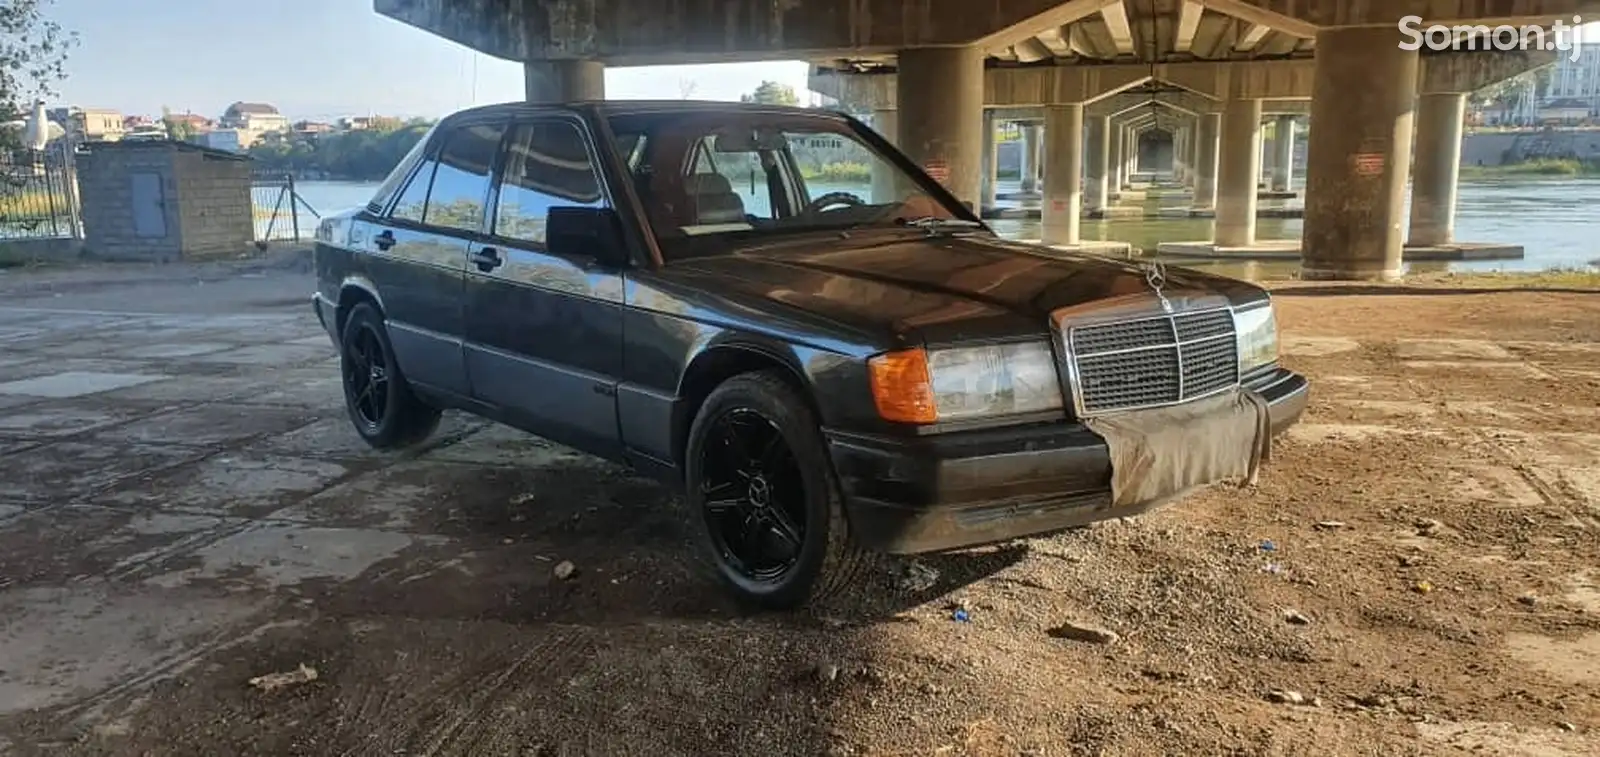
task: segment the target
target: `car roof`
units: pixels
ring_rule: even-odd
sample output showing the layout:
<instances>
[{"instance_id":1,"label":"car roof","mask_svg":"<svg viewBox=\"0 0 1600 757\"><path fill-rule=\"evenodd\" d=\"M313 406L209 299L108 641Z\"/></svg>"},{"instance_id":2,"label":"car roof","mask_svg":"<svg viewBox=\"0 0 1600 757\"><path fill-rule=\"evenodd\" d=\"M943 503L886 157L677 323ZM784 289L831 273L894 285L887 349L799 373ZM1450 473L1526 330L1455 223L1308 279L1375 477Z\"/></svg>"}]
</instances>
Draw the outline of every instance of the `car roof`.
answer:
<instances>
[{"instance_id":1,"label":"car roof","mask_svg":"<svg viewBox=\"0 0 1600 757\"><path fill-rule=\"evenodd\" d=\"M745 112L750 113L777 113L828 118L841 118L843 114L832 110L772 104L682 100L601 100L597 101L576 101L560 103L533 103L522 101L506 102L473 107L452 113L447 118L451 120L480 115L491 115L536 111L590 112L606 116L624 114Z\"/></svg>"}]
</instances>

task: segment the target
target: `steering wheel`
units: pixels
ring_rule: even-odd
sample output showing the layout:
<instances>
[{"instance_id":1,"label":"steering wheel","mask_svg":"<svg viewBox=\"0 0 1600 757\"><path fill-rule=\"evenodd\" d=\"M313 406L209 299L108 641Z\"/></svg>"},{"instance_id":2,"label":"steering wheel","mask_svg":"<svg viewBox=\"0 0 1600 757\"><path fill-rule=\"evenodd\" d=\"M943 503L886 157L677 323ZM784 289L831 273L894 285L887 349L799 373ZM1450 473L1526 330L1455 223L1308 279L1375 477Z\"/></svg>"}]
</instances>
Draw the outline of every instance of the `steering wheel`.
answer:
<instances>
[{"instance_id":1,"label":"steering wheel","mask_svg":"<svg viewBox=\"0 0 1600 757\"><path fill-rule=\"evenodd\" d=\"M826 193L816 198L808 203L803 212L809 214L819 213L827 208L838 205L849 207L861 206L865 204L864 200L858 196L848 192L838 191Z\"/></svg>"}]
</instances>

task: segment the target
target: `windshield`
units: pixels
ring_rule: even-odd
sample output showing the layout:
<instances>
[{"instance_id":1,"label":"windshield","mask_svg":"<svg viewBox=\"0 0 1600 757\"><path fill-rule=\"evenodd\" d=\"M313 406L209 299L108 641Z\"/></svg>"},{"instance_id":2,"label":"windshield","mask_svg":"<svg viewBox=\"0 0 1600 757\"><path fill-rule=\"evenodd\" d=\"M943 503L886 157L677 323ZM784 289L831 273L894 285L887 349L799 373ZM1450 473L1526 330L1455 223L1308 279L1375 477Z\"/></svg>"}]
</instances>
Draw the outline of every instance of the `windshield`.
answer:
<instances>
[{"instance_id":1,"label":"windshield","mask_svg":"<svg viewBox=\"0 0 1600 757\"><path fill-rule=\"evenodd\" d=\"M875 150L846 121L800 114L734 112L613 115L609 122L650 222L666 257L726 251L730 243L810 231L938 225L942 222L976 227L960 219L969 218L930 193L921 181Z\"/></svg>"}]
</instances>

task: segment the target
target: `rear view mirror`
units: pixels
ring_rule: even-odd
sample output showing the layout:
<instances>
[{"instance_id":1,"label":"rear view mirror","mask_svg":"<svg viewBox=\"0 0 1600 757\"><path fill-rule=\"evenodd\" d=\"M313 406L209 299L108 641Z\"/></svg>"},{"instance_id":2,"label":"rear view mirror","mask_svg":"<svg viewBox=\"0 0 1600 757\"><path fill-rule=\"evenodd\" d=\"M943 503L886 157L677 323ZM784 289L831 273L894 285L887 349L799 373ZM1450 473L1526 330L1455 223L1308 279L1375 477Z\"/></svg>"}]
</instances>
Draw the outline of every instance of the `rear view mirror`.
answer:
<instances>
[{"instance_id":1,"label":"rear view mirror","mask_svg":"<svg viewBox=\"0 0 1600 757\"><path fill-rule=\"evenodd\" d=\"M766 151L780 151L788 146L787 138L780 131L768 128L730 128L716 133L712 143L713 151L719 153L748 153Z\"/></svg>"},{"instance_id":2,"label":"rear view mirror","mask_svg":"<svg viewBox=\"0 0 1600 757\"><path fill-rule=\"evenodd\" d=\"M548 208L546 220L546 248L552 254L570 258L589 257L608 267L623 267L628 263L629 255L619 215L612 208L568 206Z\"/></svg>"}]
</instances>

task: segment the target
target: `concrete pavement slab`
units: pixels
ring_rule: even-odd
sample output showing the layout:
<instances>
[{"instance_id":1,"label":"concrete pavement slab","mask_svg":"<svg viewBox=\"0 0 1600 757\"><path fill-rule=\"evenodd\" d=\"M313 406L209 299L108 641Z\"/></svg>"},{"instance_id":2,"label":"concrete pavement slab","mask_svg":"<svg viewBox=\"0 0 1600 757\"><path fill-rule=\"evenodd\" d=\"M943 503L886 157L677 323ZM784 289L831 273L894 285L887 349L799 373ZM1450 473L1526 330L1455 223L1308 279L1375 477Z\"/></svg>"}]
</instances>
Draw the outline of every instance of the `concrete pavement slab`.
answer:
<instances>
[{"instance_id":1,"label":"concrete pavement slab","mask_svg":"<svg viewBox=\"0 0 1600 757\"><path fill-rule=\"evenodd\" d=\"M0 459L0 497L10 501L46 504L67 502L122 480L142 474L152 475L161 469L199 458L202 453L192 448L157 445L116 445L100 443L60 442L12 453Z\"/></svg>"},{"instance_id":2,"label":"concrete pavement slab","mask_svg":"<svg viewBox=\"0 0 1600 757\"><path fill-rule=\"evenodd\" d=\"M308 411L290 408L243 407L225 403L215 403L174 410L138 420L96 435L97 440L109 442L149 442L191 445L222 445L240 442L252 438L285 432L312 422L316 417Z\"/></svg>"},{"instance_id":3,"label":"concrete pavement slab","mask_svg":"<svg viewBox=\"0 0 1600 757\"><path fill-rule=\"evenodd\" d=\"M332 485L349 472L345 466L332 462L295 458L227 453L144 476L93 497L93 503L151 511L254 517L263 516Z\"/></svg>"},{"instance_id":4,"label":"concrete pavement slab","mask_svg":"<svg viewBox=\"0 0 1600 757\"><path fill-rule=\"evenodd\" d=\"M83 433L113 426L170 409L171 404L123 402L111 403L93 401L89 399L46 400L12 408L0 415L0 437L55 438Z\"/></svg>"},{"instance_id":5,"label":"concrete pavement slab","mask_svg":"<svg viewBox=\"0 0 1600 757\"><path fill-rule=\"evenodd\" d=\"M0 556L0 574L11 581L5 588L67 583L96 579L118 580L190 547L226 536L225 526L242 527L243 522L206 516L162 513L143 514L98 507L69 506L28 513L0 525L0 538L8 547Z\"/></svg>"},{"instance_id":6,"label":"concrete pavement slab","mask_svg":"<svg viewBox=\"0 0 1600 757\"><path fill-rule=\"evenodd\" d=\"M414 544L441 544L443 540L381 530L320 528L286 523L262 523L192 551L199 565L153 576L145 581L150 585L175 589L198 581L216 580L230 586L269 589L291 586L318 579L347 581L360 575L377 564L395 557Z\"/></svg>"},{"instance_id":7,"label":"concrete pavement slab","mask_svg":"<svg viewBox=\"0 0 1600 757\"><path fill-rule=\"evenodd\" d=\"M0 394L55 398L73 398L168 379L169 376L151 373L133 374L69 371L15 381L0 383Z\"/></svg>"}]
</instances>

